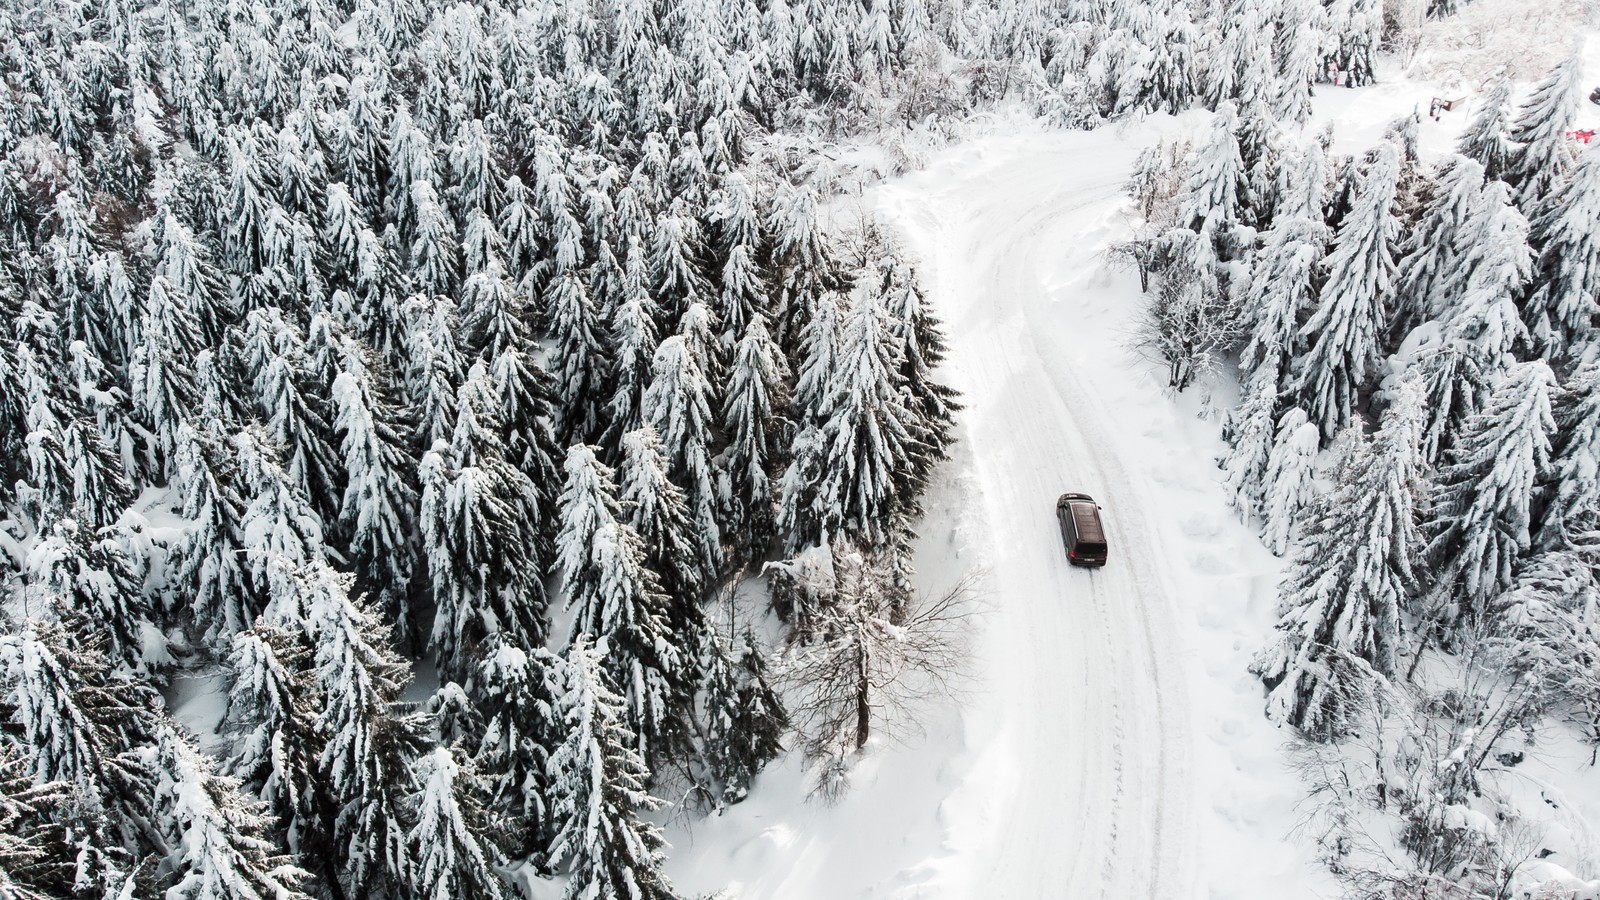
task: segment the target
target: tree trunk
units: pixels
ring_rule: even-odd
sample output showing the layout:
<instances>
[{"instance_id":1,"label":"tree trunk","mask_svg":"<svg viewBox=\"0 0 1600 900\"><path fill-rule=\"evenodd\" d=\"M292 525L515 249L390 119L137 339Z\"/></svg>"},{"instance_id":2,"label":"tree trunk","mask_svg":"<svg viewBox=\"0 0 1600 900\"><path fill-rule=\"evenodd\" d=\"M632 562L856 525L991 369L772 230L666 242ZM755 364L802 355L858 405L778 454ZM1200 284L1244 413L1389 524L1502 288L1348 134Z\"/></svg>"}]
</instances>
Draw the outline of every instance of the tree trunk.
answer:
<instances>
[{"instance_id":1,"label":"tree trunk","mask_svg":"<svg viewBox=\"0 0 1600 900\"><path fill-rule=\"evenodd\" d=\"M868 654L863 650L858 657L856 700L856 750L862 749L870 736L870 683L868 667Z\"/></svg>"}]
</instances>

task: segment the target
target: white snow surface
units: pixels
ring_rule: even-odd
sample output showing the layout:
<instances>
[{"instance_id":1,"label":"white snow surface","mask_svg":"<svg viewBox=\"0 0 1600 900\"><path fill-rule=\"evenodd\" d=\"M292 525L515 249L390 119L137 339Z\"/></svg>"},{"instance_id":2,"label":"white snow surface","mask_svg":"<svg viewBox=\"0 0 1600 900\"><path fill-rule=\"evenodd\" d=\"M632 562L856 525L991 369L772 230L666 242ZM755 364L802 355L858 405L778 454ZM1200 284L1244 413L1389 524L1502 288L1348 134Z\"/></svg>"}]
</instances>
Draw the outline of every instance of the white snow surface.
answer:
<instances>
[{"instance_id":1,"label":"white snow surface","mask_svg":"<svg viewBox=\"0 0 1600 900\"><path fill-rule=\"evenodd\" d=\"M964 394L959 447L931 494L917 564L924 589L937 592L969 569L986 573L970 692L919 736L900 744L874 744L853 777L853 792L833 809L802 801L808 785L793 754L762 776L750 800L685 832L674 829L671 874L686 892L727 888L738 897L1265 898L1335 892L1313 858L1288 840L1301 788L1282 762L1283 736L1261 716L1261 689L1245 668L1270 629L1278 563L1229 512L1219 486L1217 420L1197 418L1198 399L1171 397L1160 370L1128 350L1128 321L1141 300L1135 275L1115 270L1104 250L1127 230L1121 186L1138 148L1204 121L1196 115L1086 133L1041 133L1029 126L946 151L923 172L880 187L871 199L921 260L923 288L945 320L952 348L943 375ZM1087 491L1103 505L1112 561L1100 571L1069 567L1053 510L1065 491Z\"/></svg>"}]
</instances>

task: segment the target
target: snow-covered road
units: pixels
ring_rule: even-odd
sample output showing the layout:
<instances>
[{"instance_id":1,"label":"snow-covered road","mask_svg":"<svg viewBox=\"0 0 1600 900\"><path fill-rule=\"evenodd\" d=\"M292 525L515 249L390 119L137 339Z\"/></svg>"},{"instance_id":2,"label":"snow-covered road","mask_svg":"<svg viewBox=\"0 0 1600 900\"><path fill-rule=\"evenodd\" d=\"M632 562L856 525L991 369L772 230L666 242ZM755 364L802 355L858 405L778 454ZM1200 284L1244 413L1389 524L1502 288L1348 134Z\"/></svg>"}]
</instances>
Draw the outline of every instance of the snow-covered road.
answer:
<instances>
[{"instance_id":1,"label":"snow-covered road","mask_svg":"<svg viewBox=\"0 0 1600 900\"><path fill-rule=\"evenodd\" d=\"M962 793L983 810L953 818L975 824L968 897L1002 886L1012 896L1168 898L1188 895L1196 883L1189 736L1192 713L1173 627L1173 592L1164 577L1164 551L1145 514L1154 509L1130 475L1091 387L1074 370L1071 338L1039 315L1053 301L1045 278L1065 262L1069 270L1096 272L1102 247L1082 233L1085 214L1115 204L1120 182L1102 167L1062 156L1027 166L1003 166L926 192L896 191L885 200L924 262L924 287L946 320L953 341L949 373L968 407L961 434L975 463L988 549L990 603L983 634L981 699L970 723L987 742ZM1068 566L1054 515L1054 499L1065 490L1087 491L1103 503L1112 560L1102 571L1084 571Z\"/></svg>"}]
</instances>

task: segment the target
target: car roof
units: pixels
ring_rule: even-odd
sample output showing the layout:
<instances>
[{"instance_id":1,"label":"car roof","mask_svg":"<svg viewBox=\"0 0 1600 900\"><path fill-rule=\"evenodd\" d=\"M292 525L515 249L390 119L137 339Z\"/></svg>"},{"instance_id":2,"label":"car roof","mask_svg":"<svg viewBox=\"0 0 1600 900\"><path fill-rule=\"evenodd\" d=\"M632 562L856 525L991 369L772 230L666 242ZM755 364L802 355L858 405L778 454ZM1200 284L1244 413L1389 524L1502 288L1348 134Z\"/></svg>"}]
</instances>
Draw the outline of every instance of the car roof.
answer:
<instances>
[{"instance_id":1,"label":"car roof","mask_svg":"<svg viewBox=\"0 0 1600 900\"><path fill-rule=\"evenodd\" d=\"M1078 541L1088 543L1104 543L1105 539L1097 507L1092 501L1082 500L1072 500L1069 505L1073 518Z\"/></svg>"}]
</instances>

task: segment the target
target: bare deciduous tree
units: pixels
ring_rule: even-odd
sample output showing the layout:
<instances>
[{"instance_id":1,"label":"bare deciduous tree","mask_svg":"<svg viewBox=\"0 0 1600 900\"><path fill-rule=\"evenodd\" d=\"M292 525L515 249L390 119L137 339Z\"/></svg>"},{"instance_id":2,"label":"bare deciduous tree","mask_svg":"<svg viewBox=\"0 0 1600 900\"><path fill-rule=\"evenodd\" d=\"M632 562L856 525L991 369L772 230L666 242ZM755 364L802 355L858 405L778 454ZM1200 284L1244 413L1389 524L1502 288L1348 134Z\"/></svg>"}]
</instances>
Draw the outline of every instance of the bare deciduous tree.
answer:
<instances>
[{"instance_id":1,"label":"bare deciduous tree","mask_svg":"<svg viewBox=\"0 0 1600 900\"><path fill-rule=\"evenodd\" d=\"M804 739L807 755L821 762L818 793L829 801L843 791L847 757L863 748L875 731L894 737L914 726L916 712L930 701L953 694L959 688L969 637L969 622L976 593L976 579L970 575L939 596L916 598L905 597L894 589L893 565L886 557L845 547L833 551L833 588L825 606L811 611L807 631L799 634L782 659L782 673L788 689L791 720Z\"/></svg>"}]
</instances>

